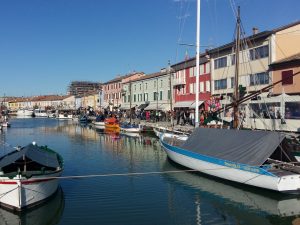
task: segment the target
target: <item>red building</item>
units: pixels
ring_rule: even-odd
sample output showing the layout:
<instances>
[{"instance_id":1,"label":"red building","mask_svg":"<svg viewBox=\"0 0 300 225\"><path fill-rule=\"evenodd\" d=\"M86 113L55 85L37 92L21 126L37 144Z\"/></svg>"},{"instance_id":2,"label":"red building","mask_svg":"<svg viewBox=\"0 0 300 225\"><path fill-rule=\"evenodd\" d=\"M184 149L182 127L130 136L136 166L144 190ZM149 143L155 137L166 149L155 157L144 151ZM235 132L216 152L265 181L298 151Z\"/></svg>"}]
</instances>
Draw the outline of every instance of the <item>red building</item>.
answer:
<instances>
[{"instance_id":1,"label":"red building","mask_svg":"<svg viewBox=\"0 0 300 225\"><path fill-rule=\"evenodd\" d=\"M196 103L195 104L196 96L196 57L188 59L179 63L172 65L172 67L175 73L173 80L174 108L175 110L180 108L191 109L195 109ZM208 110L208 101L211 96L211 84L210 63L209 58L207 54L202 54L200 57L200 64L199 87L199 105L200 109Z\"/></svg>"}]
</instances>

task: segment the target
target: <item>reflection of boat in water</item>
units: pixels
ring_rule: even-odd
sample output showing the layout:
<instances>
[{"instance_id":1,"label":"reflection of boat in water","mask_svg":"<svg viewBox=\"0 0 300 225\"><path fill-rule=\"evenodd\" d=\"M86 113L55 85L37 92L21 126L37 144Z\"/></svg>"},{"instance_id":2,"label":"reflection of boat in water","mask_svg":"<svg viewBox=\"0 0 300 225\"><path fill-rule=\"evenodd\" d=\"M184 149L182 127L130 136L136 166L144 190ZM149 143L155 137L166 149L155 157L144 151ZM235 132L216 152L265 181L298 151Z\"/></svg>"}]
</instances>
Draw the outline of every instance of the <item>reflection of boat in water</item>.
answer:
<instances>
[{"instance_id":1,"label":"reflection of boat in water","mask_svg":"<svg viewBox=\"0 0 300 225\"><path fill-rule=\"evenodd\" d=\"M53 225L58 224L60 220L64 210L65 202L64 198L64 194L61 188L58 188L57 192L46 202L36 207L17 213L12 212L2 208L0 208L0 216L1 220L0 224L21 225Z\"/></svg>"},{"instance_id":2,"label":"reflection of boat in water","mask_svg":"<svg viewBox=\"0 0 300 225\"><path fill-rule=\"evenodd\" d=\"M104 122L105 122L105 131L110 132L112 132L119 133L120 131L119 121L114 117L109 117L111 118L106 118Z\"/></svg>"},{"instance_id":3,"label":"reflection of boat in water","mask_svg":"<svg viewBox=\"0 0 300 225\"><path fill-rule=\"evenodd\" d=\"M137 138L141 136L140 133L136 133L124 132L126 133L122 133L122 135L130 137Z\"/></svg>"},{"instance_id":4,"label":"reflection of boat in water","mask_svg":"<svg viewBox=\"0 0 300 225\"><path fill-rule=\"evenodd\" d=\"M234 216L238 217L242 214L244 219L250 214L250 216L257 216L257 214L283 217L287 217L300 215L300 199L295 196L287 196L280 193L271 193L265 190L258 192L255 188L244 186L241 188L239 184L222 180L213 180L200 173L191 173L186 172L182 173L168 173L164 175L167 179L180 185L185 189L194 189L200 197L204 203L210 204L215 208L220 208L225 211L229 211ZM172 171L183 168L168 160L163 167L163 171ZM255 218L252 224L259 224L254 222ZM264 224L269 224L269 222L265 222ZM206 202L205 199L209 199ZM207 204L205 207L209 207ZM215 209L214 209L216 211L220 211Z\"/></svg>"}]
</instances>

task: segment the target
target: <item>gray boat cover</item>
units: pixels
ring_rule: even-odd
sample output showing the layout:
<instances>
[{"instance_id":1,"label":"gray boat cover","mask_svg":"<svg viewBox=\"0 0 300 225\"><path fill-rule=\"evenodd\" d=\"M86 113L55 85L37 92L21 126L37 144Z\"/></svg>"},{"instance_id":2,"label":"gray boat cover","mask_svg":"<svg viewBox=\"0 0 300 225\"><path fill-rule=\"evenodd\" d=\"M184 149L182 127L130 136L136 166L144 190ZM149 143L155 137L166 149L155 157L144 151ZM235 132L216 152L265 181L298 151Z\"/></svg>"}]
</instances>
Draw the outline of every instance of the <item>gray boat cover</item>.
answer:
<instances>
[{"instance_id":1,"label":"gray boat cover","mask_svg":"<svg viewBox=\"0 0 300 225\"><path fill-rule=\"evenodd\" d=\"M254 166L261 166L272 154L283 140L285 136L282 134L277 132L263 131L243 130L225 129L203 128L197 128L191 135L184 144L180 147L187 150L209 156L216 158Z\"/></svg>"},{"instance_id":2,"label":"gray boat cover","mask_svg":"<svg viewBox=\"0 0 300 225\"><path fill-rule=\"evenodd\" d=\"M16 150L0 158L0 168L4 167L8 165L25 156L38 163L45 166L55 168L59 166L59 162L56 154L52 152L48 152L47 150L44 150L37 146L37 145L30 144L18 150Z\"/></svg>"}]
</instances>

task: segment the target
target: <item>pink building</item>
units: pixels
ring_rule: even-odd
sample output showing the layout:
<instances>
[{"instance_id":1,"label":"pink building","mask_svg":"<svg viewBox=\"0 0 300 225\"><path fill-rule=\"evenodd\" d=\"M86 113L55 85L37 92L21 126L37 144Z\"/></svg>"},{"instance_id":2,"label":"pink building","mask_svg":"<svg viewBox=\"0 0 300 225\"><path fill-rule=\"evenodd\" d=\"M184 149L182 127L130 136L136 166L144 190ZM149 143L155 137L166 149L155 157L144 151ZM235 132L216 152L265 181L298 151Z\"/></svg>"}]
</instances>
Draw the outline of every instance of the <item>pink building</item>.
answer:
<instances>
[{"instance_id":1,"label":"pink building","mask_svg":"<svg viewBox=\"0 0 300 225\"><path fill-rule=\"evenodd\" d=\"M122 99L123 83L133 80L145 75L143 72L135 72L123 76L119 76L105 83L104 82L102 88L103 102L102 107L105 108L110 107L110 110L117 108L118 108L123 104Z\"/></svg>"},{"instance_id":2,"label":"pink building","mask_svg":"<svg viewBox=\"0 0 300 225\"><path fill-rule=\"evenodd\" d=\"M176 111L176 108L195 109L196 103L195 104L196 94L196 57L188 59L179 63L172 65L172 67L175 73L173 80L174 108ZM202 54L200 57L200 65L199 88L199 107L206 110L208 109L207 100L209 100L211 96L211 84L210 63L207 54Z\"/></svg>"}]
</instances>

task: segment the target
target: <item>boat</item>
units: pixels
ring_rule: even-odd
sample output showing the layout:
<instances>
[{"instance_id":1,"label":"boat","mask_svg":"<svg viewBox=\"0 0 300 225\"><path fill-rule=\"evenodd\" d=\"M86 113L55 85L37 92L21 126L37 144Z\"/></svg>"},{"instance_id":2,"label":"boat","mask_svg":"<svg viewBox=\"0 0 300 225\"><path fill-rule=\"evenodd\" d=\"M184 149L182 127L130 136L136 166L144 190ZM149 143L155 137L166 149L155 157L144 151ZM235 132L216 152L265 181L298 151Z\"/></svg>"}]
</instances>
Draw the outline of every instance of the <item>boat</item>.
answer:
<instances>
[{"instance_id":1,"label":"boat","mask_svg":"<svg viewBox=\"0 0 300 225\"><path fill-rule=\"evenodd\" d=\"M39 109L35 109L34 112L35 117L39 118L43 117L44 118L49 117L47 112L45 110Z\"/></svg>"},{"instance_id":2,"label":"boat","mask_svg":"<svg viewBox=\"0 0 300 225\"><path fill-rule=\"evenodd\" d=\"M73 115L72 114L64 113L59 113L57 119L62 120L72 120L73 119Z\"/></svg>"},{"instance_id":3,"label":"boat","mask_svg":"<svg viewBox=\"0 0 300 225\"><path fill-rule=\"evenodd\" d=\"M61 176L63 169L63 160L60 155L46 146L38 146L34 141L30 144L23 147L18 147L14 150L3 156L0 159L0 205L4 207L19 211L36 205L43 202L57 191L58 185L58 181L57 177Z\"/></svg>"},{"instance_id":4,"label":"boat","mask_svg":"<svg viewBox=\"0 0 300 225\"><path fill-rule=\"evenodd\" d=\"M4 116L2 119L1 123L0 121L0 126L5 127L10 127L11 125L8 121L7 116Z\"/></svg>"},{"instance_id":5,"label":"boat","mask_svg":"<svg viewBox=\"0 0 300 225\"><path fill-rule=\"evenodd\" d=\"M138 133L142 132L143 128L144 127L140 124L138 124L132 123L134 124L128 123L123 123L122 125L121 123L120 129L122 132L131 133Z\"/></svg>"},{"instance_id":6,"label":"boat","mask_svg":"<svg viewBox=\"0 0 300 225\"><path fill-rule=\"evenodd\" d=\"M0 208L0 217L2 221L5 221L4 224L21 225L46 225L44 224L50 225L54 225L58 224L62 217L65 205L64 195L63 191L61 187L59 187L56 193L51 196L48 201L29 210L27 210L17 213L11 210L8 210L4 208Z\"/></svg>"},{"instance_id":7,"label":"boat","mask_svg":"<svg viewBox=\"0 0 300 225\"><path fill-rule=\"evenodd\" d=\"M112 131L118 133L120 132L120 128L118 119L114 117L109 117L111 118L107 118L104 120L105 124L105 130L110 131Z\"/></svg>"},{"instance_id":8,"label":"boat","mask_svg":"<svg viewBox=\"0 0 300 225\"><path fill-rule=\"evenodd\" d=\"M300 193L300 167L298 162L288 149L285 148L286 139L285 135L277 132L244 130L205 128L197 128L186 140L178 138L171 134L164 133L161 137L160 141L163 148L170 159L179 164L206 174L232 181L253 186L281 192L292 193Z\"/></svg>"},{"instance_id":9,"label":"boat","mask_svg":"<svg viewBox=\"0 0 300 225\"><path fill-rule=\"evenodd\" d=\"M244 184L274 191L288 193L300 193L300 168L299 164L286 145L287 141L284 134L273 131L241 130L239 128L238 106L243 100L239 99L238 82L235 87L234 103L231 104L234 112L233 129L208 128L196 127L192 134L187 138L183 138L177 135L164 133L160 137L160 142L168 157L175 162L184 166L212 176ZM237 36L236 41L239 43L240 32L239 28L240 18L238 9L237 24ZM236 47L236 56L239 55L239 44ZM235 80L238 81L238 70L236 68ZM235 66L239 66L238 57L236 57ZM200 8L200 0L197 1L198 9ZM198 118L197 111L196 112L196 118Z\"/></svg>"},{"instance_id":10,"label":"boat","mask_svg":"<svg viewBox=\"0 0 300 225\"><path fill-rule=\"evenodd\" d=\"M156 136L159 137L164 133L166 133L173 134L177 136L181 136L183 138L185 137L186 139L189 135L189 133L180 131L178 130L173 129L159 126L155 127L154 126L153 130Z\"/></svg>"},{"instance_id":11,"label":"boat","mask_svg":"<svg viewBox=\"0 0 300 225\"><path fill-rule=\"evenodd\" d=\"M105 121L104 123L105 118L104 115L98 115L94 121L92 123L95 127L100 128L104 128L105 126Z\"/></svg>"},{"instance_id":12,"label":"boat","mask_svg":"<svg viewBox=\"0 0 300 225\"><path fill-rule=\"evenodd\" d=\"M80 123L88 123L88 119L87 115L82 115L79 120Z\"/></svg>"},{"instance_id":13,"label":"boat","mask_svg":"<svg viewBox=\"0 0 300 225\"><path fill-rule=\"evenodd\" d=\"M33 110L27 109L19 109L16 114L18 117L32 117L34 114Z\"/></svg>"}]
</instances>

